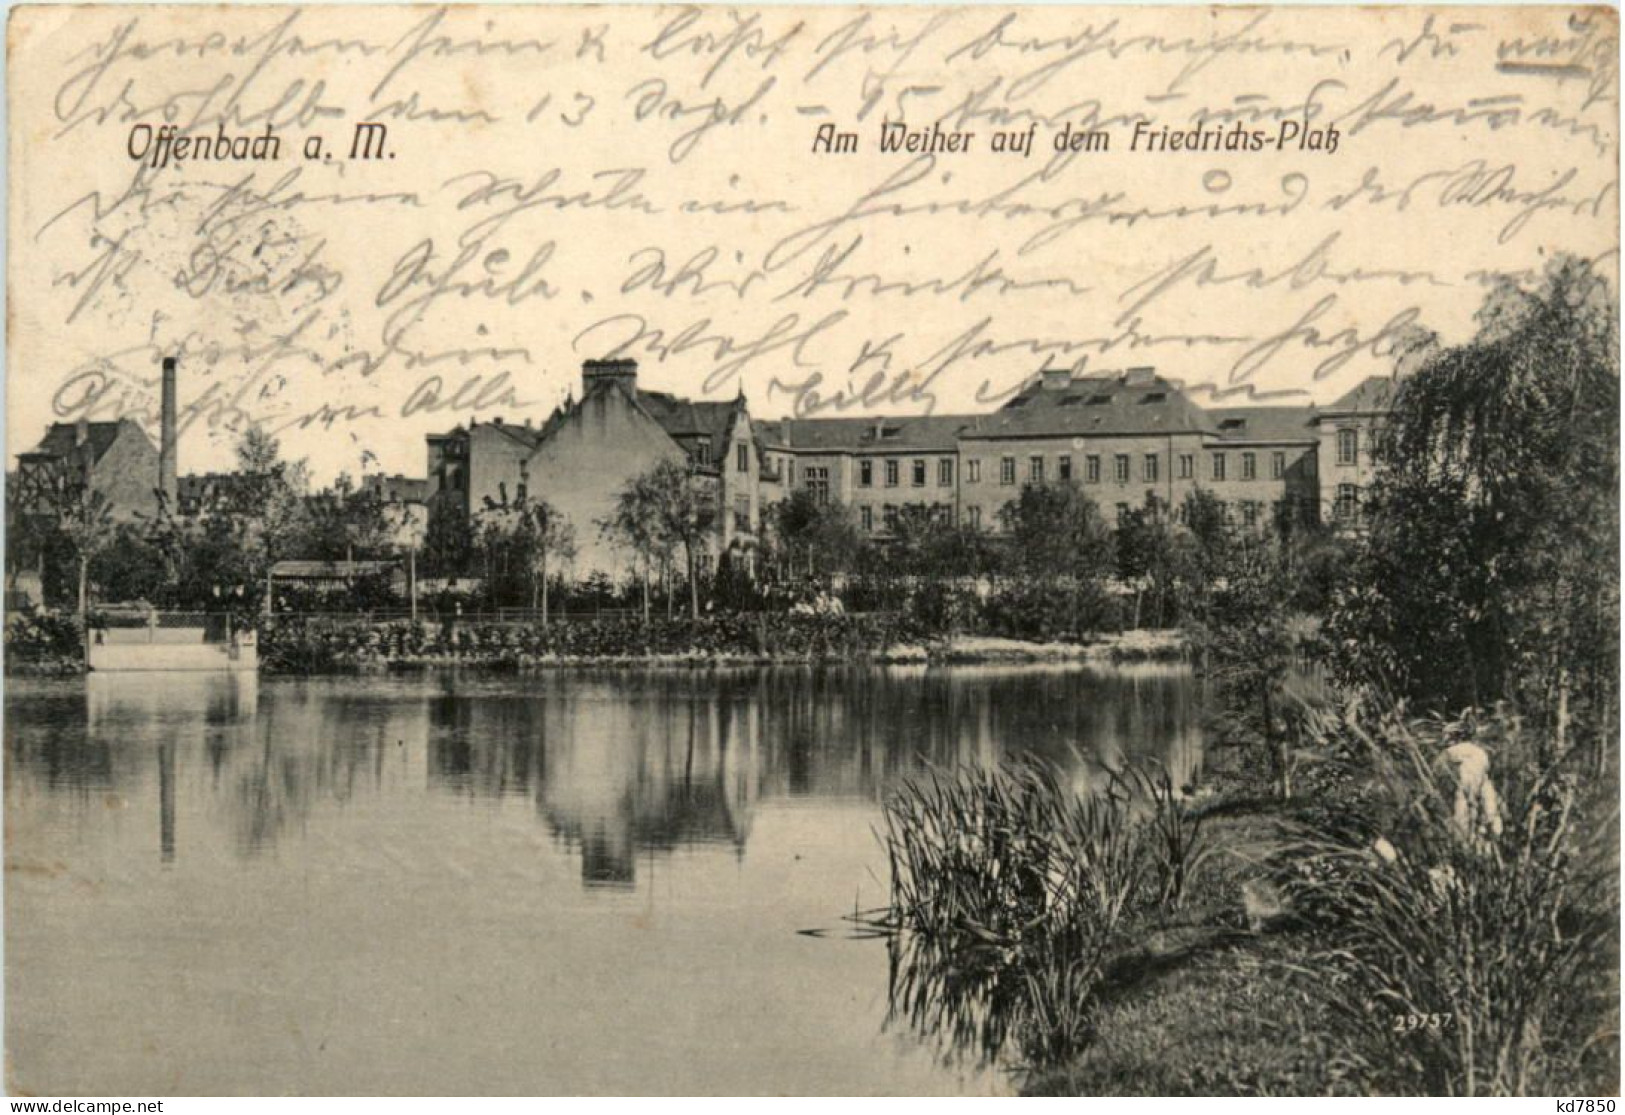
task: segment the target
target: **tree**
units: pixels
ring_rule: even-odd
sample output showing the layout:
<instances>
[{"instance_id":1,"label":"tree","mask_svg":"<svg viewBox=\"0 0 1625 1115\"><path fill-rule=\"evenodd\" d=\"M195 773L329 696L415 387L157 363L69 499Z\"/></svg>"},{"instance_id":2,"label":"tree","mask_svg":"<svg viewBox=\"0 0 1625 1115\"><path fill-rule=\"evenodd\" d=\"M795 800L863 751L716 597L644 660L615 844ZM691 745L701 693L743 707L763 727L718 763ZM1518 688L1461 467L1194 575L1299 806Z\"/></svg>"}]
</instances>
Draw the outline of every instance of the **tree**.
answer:
<instances>
[{"instance_id":1,"label":"tree","mask_svg":"<svg viewBox=\"0 0 1625 1115\"><path fill-rule=\"evenodd\" d=\"M103 600L160 602L170 586L173 571L167 555L155 539L156 533L151 525L144 526L126 522L115 525L111 542L97 552L90 563L89 576L90 582Z\"/></svg>"},{"instance_id":2,"label":"tree","mask_svg":"<svg viewBox=\"0 0 1625 1115\"><path fill-rule=\"evenodd\" d=\"M205 513L225 513L247 520L246 542L254 547L262 566L283 557L304 556L298 550L310 531L307 513L308 468L304 460L290 462L282 460L278 441L258 426L250 426L235 445L238 473L214 506L205 509Z\"/></svg>"},{"instance_id":3,"label":"tree","mask_svg":"<svg viewBox=\"0 0 1625 1115\"><path fill-rule=\"evenodd\" d=\"M1485 299L1476 336L1465 345L1427 350L1401 383L1377 452L1377 474L1361 508L1367 532L1329 624L1344 679L1386 686L1432 712L1447 713L1508 698L1537 720L1561 751L1576 717L1584 717L1604 744L1617 718L1619 345L1612 292L1588 262L1558 258L1533 290L1505 281Z\"/></svg>"},{"instance_id":4,"label":"tree","mask_svg":"<svg viewBox=\"0 0 1625 1115\"><path fill-rule=\"evenodd\" d=\"M1114 564L1112 535L1096 506L1072 480L1051 484L1029 484L999 511L1005 538L1005 569L1015 577L1015 584L1000 593L998 608L1023 618L1011 628L1027 636L1075 635L1083 629L1106 622L1111 613L1105 585Z\"/></svg>"},{"instance_id":5,"label":"tree","mask_svg":"<svg viewBox=\"0 0 1625 1115\"><path fill-rule=\"evenodd\" d=\"M77 569L77 612L82 625L88 617L89 573L92 562L108 547L116 536L111 507L103 494L88 485L82 485L65 497L59 513L58 523L60 531L73 550Z\"/></svg>"},{"instance_id":6,"label":"tree","mask_svg":"<svg viewBox=\"0 0 1625 1115\"><path fill-rule=\"evenodd\" d=\"M1175 547L1179 578L1188 597L1204 596L1229 560L1235 539L1228 512L1222 500L1208 490L1197 489L1187 493L1179 508Z\"/></svg>"},{"instance_id":7,"label":"tree","mask_svg":"<svg viewBox=\"0 0 1625 1115\"><path fill-rule=\"evenodd\" d=\"M853 566L861 546L861 539L849 507L835 499L822 497L807 488L797 489L773 507L768 518L770 543L775 557L791 579L803 571L808 578L848 570Z\"/></svg>"},{"instance_id":8,"label":"tree","mask_svg":"<svg viewBox=\"0 0 1625 1115\"><path fill-rule=\"evenodd\" d=\"M422 504L401 502L384 507L384 516L387 522L391 540L398 552L405 552L407 559L407 583L411 618L415 621L417 617L418 599L418 571L417 554L423 546L427 528L427 517Z\"/></svg>"},{"instance_id":9,"label":"tree","mask_svg":"<svg viewBox=\"0 0 1625 1115\"><path fill-rule=\"evenodd\" d=\"M655 567L664 568L669 562L676 543L665 531L658 508L656 492L647 474L641 474L630 479L617 494L616 501L609 517L599 523L602 534L613 545L631 552L639 565L644 619L646 624L650 617L650 581Z\"/></svg>"},{"instance_id":10,"label":"tree","mask_svg":"<svg viewBox=\"0 0 1625 1115\"><path fill-rule=\"evenodd\" d=\"M1048 484L1027 484L1018 497L1001 508L999 517L1009 545L1010 568L1028 578L1051 581L1062 577L1085 581L1100 581L1113 566L1111 534L1097 507L1073 481Z\"/></svg>"},{"instance_id":11,"label":"tree","mask_svg":"<svg viewBox=\"0 0 1625 1115\"><path fill-rule=\"evenodd\" d=\"M375 492L358 490L348 474L341 473L329 489L306 501L309 519L303 557L349 561L389 552L391 533L382 498Z\"/></svg>"},{"instance_id":12,"label":"tree","mask_svg":"<svg viewBox=\"0 0 1625 1115\"><path fill-rule=\"evenodd\" d=\"M891 538L881 558L888 569L906 576L937 578L956 576L961 572L957 528L953 522L951 508L917 501L899 508L892 527Z\"/></svg>"},{"instance_id":13,"label":"tree","mask_svg":"<svg viewBox=\"0 0 1625 1115\"><path fill-rule=\"evenodd\" d=\"M631 483L646 485L644 497L648 500L657 534L678 544L683 549L689 588L691 618L699 617L698 578L699 556L706 546L716 524L718 515L715 492L685 464L668 458L659 462Z\"/></svg>"},{"instance_id":14,"label":"tree","mask_svg":"<svg viewBox=\"0 0 1625 1115\"><path fill-rule=\"evenodd\" d=\"M528 564L533 573L532 584L532 608L536 602L536 586L539 580L543 626L548 624L549 598L548 582L550 559L556 556L572 560L576 552L574 528L565 516L544 499L524 500L520 522L520 540L530 559Z\"/></svg>"},{"instance_id":15,"label":"tree","mask_svg":"<svg viewBox=\"0 0 1625 1115\"><path fill-rule=\"evenodd\" d=\"M441 494L430 501L423 545L425 563L437 575L443 577L459 577L468 573L475 558L475 531L468 511L460 502Z\"/></svg>"},{"instance_id":16,"label":"tree","mask_svg":"<svg viewBox=\"0 0 1625 1115\"><path fill-rule=\"evenodd\" d=\"M1117 576L1135 589L1133 626L1137 628L1141 625L1143 597L1148 589L1155 606L1155 626L1162 627L1166 617L1166 606L1172 595L1177 574L1175 535L1165 503L1153 495L1148 495L1145 505L1130 510L1121 517L1114 535L1114 550Z\"/></svg>"},{"instance_id":17,"label":"tree","mask_svg":"<svg viewBox=\"0 0 1625 1115\"><path fill-rule=\"evenodd\" d=\"M1260 747L1268 757L1278 796L1292 796L1293 748L1285 720L1284 684L1294 663L1294 642L1288 626L1289 578L1275 539L1245 539L1225 548L1210 591L1194 599L1185 626L1198 655L1202 671L1212 685L1219 736L1249 747Z\"/></svg>"}]
</instances>

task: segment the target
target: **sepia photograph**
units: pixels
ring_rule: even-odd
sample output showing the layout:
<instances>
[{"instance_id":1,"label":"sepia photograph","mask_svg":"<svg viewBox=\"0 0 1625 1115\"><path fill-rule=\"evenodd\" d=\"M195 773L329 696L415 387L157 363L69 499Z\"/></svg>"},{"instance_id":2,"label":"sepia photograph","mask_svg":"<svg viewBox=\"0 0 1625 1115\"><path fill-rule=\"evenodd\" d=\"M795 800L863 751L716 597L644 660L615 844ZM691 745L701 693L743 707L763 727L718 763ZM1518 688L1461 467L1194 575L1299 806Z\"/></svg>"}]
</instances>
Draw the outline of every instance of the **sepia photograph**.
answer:
<instances>
[{"instance_id":1,"label":"sepia photograph","mask_svg":"<svg viewBox=\"0 0 1625 1115\"><path fill-rule=\"evenodd\" d=\"M1620 1091L1619 16L1611 6L20 5L7 19L3 915L5 1089L13 1111L163 1113L169 1099L254 1097L805 1096L1557 1097L1559 1111L1610 1112Z\"/></svg>"}]
</instances>

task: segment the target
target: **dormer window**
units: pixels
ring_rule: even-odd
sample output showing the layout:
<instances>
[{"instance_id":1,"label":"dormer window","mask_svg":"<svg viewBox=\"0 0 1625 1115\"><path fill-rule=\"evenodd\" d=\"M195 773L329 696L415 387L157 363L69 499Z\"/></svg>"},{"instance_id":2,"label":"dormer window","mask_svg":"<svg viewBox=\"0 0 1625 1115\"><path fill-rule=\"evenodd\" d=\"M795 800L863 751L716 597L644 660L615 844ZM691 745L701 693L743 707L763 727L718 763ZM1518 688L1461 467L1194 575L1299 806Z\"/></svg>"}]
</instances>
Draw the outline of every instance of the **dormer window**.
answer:
<instances>
[{"instance_id":1,"label":"dormer window","mask_svg":"<svg viewBox=\"0 0 1625 1115\"><path fill-rule=\"evenodd\" d=\"M1096 394L1088 397L1086 405L1092 406L1109 405L1112 401L1112 396L1109 394Z\"/></svg>"},{"instance_id":2,"label":"dormer window","mask_svg":"<svg viewBox=\"0 0 1625 1115\"><path fill-rule=\"evenodd\" d=\"M1150 392L1143 396L1141 400L1141 404L1159 404L1165 402L1168 395L1164 392Z\"/></svg>"}]
</instances>

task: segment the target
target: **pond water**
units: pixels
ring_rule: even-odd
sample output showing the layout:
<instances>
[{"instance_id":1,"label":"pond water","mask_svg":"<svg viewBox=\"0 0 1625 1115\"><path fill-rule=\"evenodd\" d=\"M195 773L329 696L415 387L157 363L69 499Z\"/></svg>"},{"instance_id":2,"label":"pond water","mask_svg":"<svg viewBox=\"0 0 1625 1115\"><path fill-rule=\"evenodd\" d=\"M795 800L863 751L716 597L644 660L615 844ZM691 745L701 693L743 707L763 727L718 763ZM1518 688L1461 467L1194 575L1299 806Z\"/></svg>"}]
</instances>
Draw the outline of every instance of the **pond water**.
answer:
<instances>
[{"instance_id":1,"label":"pond water","mask_svg":"<svg viewBox=\"0 0 1625 1115\"><path fill-rule=\"evenodd\" d=\"M885 903L887 862L875 835L887 790L930 765L987 764L1024 752L1050 756L1086 781L1095 764L1151 753L1188 779L1200 757L1194 683L1182 666L1078 667L570 671L521 678L443 674L306 680L197 675L119 675L7 683L5 759L5 1017L11 1090L42 1094L1000 1093L1013 1086L1006 1073L962 1062L888 1015L886 943L850 935L843 915Z\"/></svg>"}]
</instances>

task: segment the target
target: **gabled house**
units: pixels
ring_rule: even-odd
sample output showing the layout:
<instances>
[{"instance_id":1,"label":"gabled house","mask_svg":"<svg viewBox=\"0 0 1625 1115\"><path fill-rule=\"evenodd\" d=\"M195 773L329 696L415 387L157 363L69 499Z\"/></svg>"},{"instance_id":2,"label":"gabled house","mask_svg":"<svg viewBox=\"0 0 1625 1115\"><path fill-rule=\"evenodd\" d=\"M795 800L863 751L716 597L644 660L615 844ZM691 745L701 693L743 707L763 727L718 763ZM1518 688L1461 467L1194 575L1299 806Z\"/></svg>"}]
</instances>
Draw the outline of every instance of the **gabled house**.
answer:
<instances>
[{"instance_id":1,"label":"gabled house","mask_svg":"<svg viewBox=\"0 0 1625 1115\"><path fill-rule=\"evenodd\" d=\"M515 498L523 467L540 442L543 431L532 426L528 419L518 424L507 422L500 415L487 422L471 422L467 428L459 426L445 433L428 435L426 502L444 501L467 513L476 513L492 503L504 503Z\"/></svg>"},{"instance_id":2,"label":"gabled house","mask_svg":"<svg viewBox=\"0 0 1625 1115\"><path fill-rule=\"evenodd\" d=\"M19 454L15 488L8 493L9 506L16 514L55 514L64 499L82 487L101 493L116 520L124 521L157 515L160 483L159 452L141 426L129 418L113 422L52 423L36 449Z\"/></svg>"},{"instance_id":3,"label":"gabled house","mask_svg":"<svg viewBox=\"0 0 1625 1115\"><path fill-rule=\"evenodd\" d=\"M635 558L614 548L600 530L628 481L665 459L684 463L716 499L717 521L709 559L731 549L743 555L754 549L762 520L762 478L777 479L766 463L743 397L728 401L696 401L640 389L635 360L587 360L583 366L580 398L570 398L540 425L485 422L428 437L428 500L446 500L473 513L521 497L545 499L573 526L577 551L572 575L583 578L598 570L618 577L631 571Z\"/></svg>"}]
</instances>

